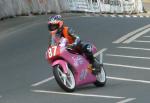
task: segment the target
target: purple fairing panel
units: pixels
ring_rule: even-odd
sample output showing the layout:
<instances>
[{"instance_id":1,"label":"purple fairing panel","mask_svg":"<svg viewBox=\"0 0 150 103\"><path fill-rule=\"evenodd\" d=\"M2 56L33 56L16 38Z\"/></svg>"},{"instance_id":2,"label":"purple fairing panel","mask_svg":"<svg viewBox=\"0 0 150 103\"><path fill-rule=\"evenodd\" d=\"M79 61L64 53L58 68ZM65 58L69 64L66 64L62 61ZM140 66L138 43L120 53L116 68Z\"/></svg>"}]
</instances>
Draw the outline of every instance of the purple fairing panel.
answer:
<instances>
[{"instance_id":1,"label":"purple fairing panel","mask_svg":"<svg viewBox=\"0 0 150 103\"><path fill-rule=\"evenodd\" d=\"M66 50L65 50L61 52L61 57L63 57L65 61L71 65L72 67L73 72L74 70L75 81L76 79L76 85L81 85L94 82L96 81L96 77L88 70L90 64L89 63L84 56L77 54L73 54L69 52ZM96 50L95 47L94 49Z\"/></svg>"},{"instance_id":2,"label":"purple fairing panel","mask_svg":"<svg viewBox=\"0 0 150 103\"><path fill-rule=\"evenodd\" d=\"M97 49L95 45L92 45L92 52L94 55L97 51Z\"/></svg>"}]
</instances>

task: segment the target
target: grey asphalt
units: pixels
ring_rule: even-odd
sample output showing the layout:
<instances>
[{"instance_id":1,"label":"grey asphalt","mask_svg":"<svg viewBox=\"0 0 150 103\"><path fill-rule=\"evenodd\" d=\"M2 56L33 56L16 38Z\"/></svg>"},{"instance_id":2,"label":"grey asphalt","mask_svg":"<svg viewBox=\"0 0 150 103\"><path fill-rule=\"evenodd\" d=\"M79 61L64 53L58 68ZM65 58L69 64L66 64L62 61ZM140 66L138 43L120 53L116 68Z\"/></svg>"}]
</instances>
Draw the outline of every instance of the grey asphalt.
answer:
<instances>
[{"instance_id":1,"label":"grey asphalt","mask_svg":"<svg viewBox=\"0 0 150 103\"><path fill-rule=\"evenodd\" d=\"M78 88L74 93L90 94L101 95L125 97L124 99L117 99L97 97L87 97L67 95L56 94L50 93L36 93L31 90L40 90L60 92L65 92L60 89L54 80L47 82L36 87L32 87L31 85L47 78L53 76L51 69L48 64L44 57L44 55L48 45L48 33L46 24L48 15L46 16L19 17L3 21L0 21L0 97L0 103L71 103L69 102L76 103L76 102L83 103L115 103L126 99L137 98L130 103L145 103L149 102L150 89L150 84L117 80L108 79L105 87L101 88L97 88L93 85L89 85ZM140 43L134 42L130 44L121 44L123 43L115 44L111 43L126 34L134 30L144 26L150 23L150 18L145 18L136 17L138 18L129 17L131 18L123 17L124 18L116 17L114 18L110 16L107 17L103 16L95 16L79 17L80 14L76 15L78 16L72 15L65 16L65 21L67 25L71 26L82 39L86 41L89 41L95 44L99 50L103 48L109 48L104 54L104 63L111 63L118 64L131 65L143 67L150 67L149 60L139 59L134 59L114 57L107 56L107 54L116 54L140 56L149 57L150 53L149 51L138 51L119 49L115 47L122 46L128 46L137 47L150 48L150 45L147 43ZM108 76L116 77L121 78L128 78L136 80L143 80L150 81L150 71L148 70L136 69L132 68L116 67L105 65L105 68ZM141 37L137 39L145 39L147 38ZM148 33L144 35L150 35L150 31Z\"/></svg>"}]
</instances>

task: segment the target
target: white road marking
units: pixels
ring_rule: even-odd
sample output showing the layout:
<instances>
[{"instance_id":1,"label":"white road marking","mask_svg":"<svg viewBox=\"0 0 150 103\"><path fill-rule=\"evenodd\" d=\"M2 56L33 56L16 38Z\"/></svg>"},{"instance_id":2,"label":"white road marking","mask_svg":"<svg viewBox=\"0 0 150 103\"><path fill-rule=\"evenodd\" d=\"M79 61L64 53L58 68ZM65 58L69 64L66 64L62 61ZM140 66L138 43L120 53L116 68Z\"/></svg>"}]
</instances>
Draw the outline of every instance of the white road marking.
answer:
<instances>
[{"instance_id":1,"label":"white road marking","mask_svg":"<svg viewBox=\"0 0 150 103\"><path fill-rule=\"evenodd\" d=\"M141 48L129 47L118 47L116 48L126 49L137 50L141 50L150 51L150 49L148 48Z\"/></svg>"},{"instance_id":2,"label":"white road marking","mask_svg":"<svg viewBox=\"0 0 150 103\"><path fill-rule=\"evenodd\" d=\"M119 15L117 16L123 18L124 16L123 15Z\"/></svg>"},{"instance_id":3,"label":"white road marking","mask_svg":"<svg viewBox=\"0 0 150 103\"><path fill-rule=\"evenodd\" d=\"M128 18L132 16L129 15L124 15Z\"/></svg>"},{"instance_id":4,"label":"white road marking","mask_svg":"<svg viewBox=\"0 0 150 103\"><path fill-rule=\"evenodd\" d=\"M130 68L143 70L150 70L150 68L148 67L140 67L127 65L117 64L105 63L103 63L104 65L109 66L119 67Z\"/></svg>"},{"instance_id":5,"label":"white road marking","mask_svg":"<svg viewBox=\"0 0 150 103\"><path fill-rule=\"evenodd\" d=\"M116 17L116 15L111 15L111 17Z\"/></svg>"},{"instance_id":6,"label":"white road marking","mask_svg":"<svg viewBox=\"0 0 150 103\"><path fill-rule=\"evenodd\" d=\"M133 15L132 17L137 18L138 16L137 15Z\"/></svg>"},{"instance_id":7,"label":"white road marking","mask_svg":"<svg viewBox=\"0 0 150 103\"><path fill-rule=\"evenodd\" d=\"M119 57L126 58L139 59L150 59L150 57L144 57L134 56L122 55L110 54L106 54L106 56Z\"/></svg>"},{"instance_id":8,"label":"white road marking","mask_svg":"<svg viewBox=\"0 0 150 103\"><path fill-rule=\"evenodd\" d=\"M136 42L145 43L150 43L150 41L146 41L140 40L135 40L132 42Z\"/></svg>"},{"instance_id":9,"label":"white road marking","mask_svg":"<svg viewBox=\"0 0 150 103\"><path fill-rule=\"evenodd\" d=\"M120 43L127 39L128 38L139 32L143 30L145 30L145 29L150 27L150 24L149 24L145 26L135 30L123 36L115 41L112 42L115 43Z\"/></svg>"},{"instance_id":10,"label":"white road marking","mask_svg":"<svg viewBox=\"0 0 150 103\"><path fill-rule=\"evenodd\" d=\"M136 80L132 79L124 78L113 77L107 76L108 79L119 80L128 81L133 82L146 83L150 84L150 81L140 80ZM143 69L148 69L149 71L150 68L147 68L143 67L145 68L141 67L130 66L117 64L112 64L104 63L104 65L113 66L118 66L130 68ZM43 84L54 79L54 76L53 76L49 78L48 78L36 83L31 85L33 87L35 87ZM0 98L2 97L1 95Z\"/></svg>"},{"instance_id":11,"label":"white road marking","mask_svg":"<svg viewBox=\"0 0 150 103\"><path fill-rule=\"evenodd\" d=\"M138 33L127 40L122 43L128 43L126 44L130 43L144 34L145 34L150 31L150 28L149 28L147 29L146 29L143 31L139 33Z\"/></svg>"},{"instance_id":12,"label":"white road marking","mask_svg":"<svg viewBox=\"0 0 150 103\"><path fill-rule=\"evenodd\" d=\"M138 17L142 18L145 16L141 15Z\"/></svg>"},{"instance_id":13,"label":"white road marking","mask_svg":"<svg viewBox=\"0 0 150 103\"><path fill-rule=\"evenodd\" d=\"M107 50L107 48L104 48L102 49L93 55L95 56L95 57Z\"/></svg>"},{"instance_id":14,"label":"white road marking","mask_svg":"<svg viewBox=\"0 0 150 103\"><path fill-rule=\"evenodd\" d=\"M139 83L150 84L150 81L142 80L138 80L126 78L122 78L116 77L107 76L107 79L117 80L122 81L134 82Z\"/></svg>"},{"instance_id":15,"label":"white road marking","mask_svg":"<svg viewBox=\"0 0 150 103\"><path fill-rule=\"evenodd\" d=\"M55 78L54 77L53 75L52 77L50 77L39 82L33 84L30 86L34 87L38 86L47 82Z\"/></svg>"},{"instance_id":16,"label":"white road marking","mask_svg":"<svg viewBox=\"0 0 150 103\"><path fill-rule=\"evenodd\" d=\"M150 81L142 80L138 80L126 78L122 78L118 77L107 76L107 79L117 80L122 81L135 82L139 83L150 84ZM40 85L37 85L33 87L39 86ZM2 97L1 95L0 99ZM51 79L52 80L55 78ZM50 80L49 79L49 81L50 81ZM47 80L47 82L48 82L48 81Z\"/></svg>"},{"instance_id":17,"label":"white road marking","mask_svg":"<svg viewBox=\"0 0 150 103\"><path fill-rule=\"evenodd\" d=\"M126 97L111 96L103 95L89 94L73 93L59 92L52 91L38 90L31 90L32 92L39 93L43 93L54 94L67 95L80 96L89 97L93 97L97 98L95 97L99 98L103 98L116 99L122 99Z\"/></svg>"},{"instance_id":18,"label":"white road marking","mask_svg":"<svg viewBox=\"0 0 150 103\"><path fill-rule=\"evenodd\" d=\"M118 103L125 103L130 102L136 99L137 98L127 98L127 99L117 102Z\"/></svg>"},{"instance_id":19,"label":"white road marking","mask_svg":"<svg viewBox=\"0 0 150 103\"><path fill-rule=\"evenodd\" d=\"M150 36L142 36L145 37L150 37Z\"/></svg>"}]
</instances>

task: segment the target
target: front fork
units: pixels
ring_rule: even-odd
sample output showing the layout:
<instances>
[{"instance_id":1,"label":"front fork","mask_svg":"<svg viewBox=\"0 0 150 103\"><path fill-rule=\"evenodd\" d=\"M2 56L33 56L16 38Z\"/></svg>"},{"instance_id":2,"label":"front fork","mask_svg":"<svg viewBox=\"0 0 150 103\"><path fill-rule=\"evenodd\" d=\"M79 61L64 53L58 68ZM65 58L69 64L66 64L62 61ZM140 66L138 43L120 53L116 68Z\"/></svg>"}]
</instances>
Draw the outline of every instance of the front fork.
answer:
<instances>
[{"instance_id":1,"label":"front fork","mask_svg":"<svg viewBox=\"0 0 150 103\"><path fill-rule=\"evenodd\" d=\"M94 58L95 57L99 56L99 62L102 66L103 64L103 52L107 50L107 48L105 48L101 50L94 54Z\"/></svg>"}]
</instances>

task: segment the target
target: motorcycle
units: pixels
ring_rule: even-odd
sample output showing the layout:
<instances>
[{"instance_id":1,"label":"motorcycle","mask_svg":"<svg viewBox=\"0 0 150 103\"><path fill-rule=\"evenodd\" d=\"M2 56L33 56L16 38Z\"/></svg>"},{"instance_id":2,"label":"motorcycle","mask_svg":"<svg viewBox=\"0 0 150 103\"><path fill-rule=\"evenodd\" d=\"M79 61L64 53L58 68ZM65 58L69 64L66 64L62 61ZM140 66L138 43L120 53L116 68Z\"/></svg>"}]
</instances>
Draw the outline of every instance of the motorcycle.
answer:
<instances>
[{"instance_id":1,"label":"motorcycle","mask_svg":"<svg viewBox=\"0 0 150 103\"><path fill-rule=\"evenodd\" d=\"M106 74L103 66L101 62L101 71L96 74L92 74L94 73L92 72L94 68L92 68L92 66L86 58L85 56L73 51L72 49L68 48L67 47L67 40L64 38L62 38L59 44L52 46L49 47L46 52L46 58L48 62L53 69L53 72L55 79L58 84L64 91L69 92L73 92L76 88L77 87L88 84L92 83L96 86L98 87L102 87L105 85L106 81ZM93 44L92 49L91 47L93 53L96 53L97 51L96 47Z\"/></svg>"}]
</instances>

